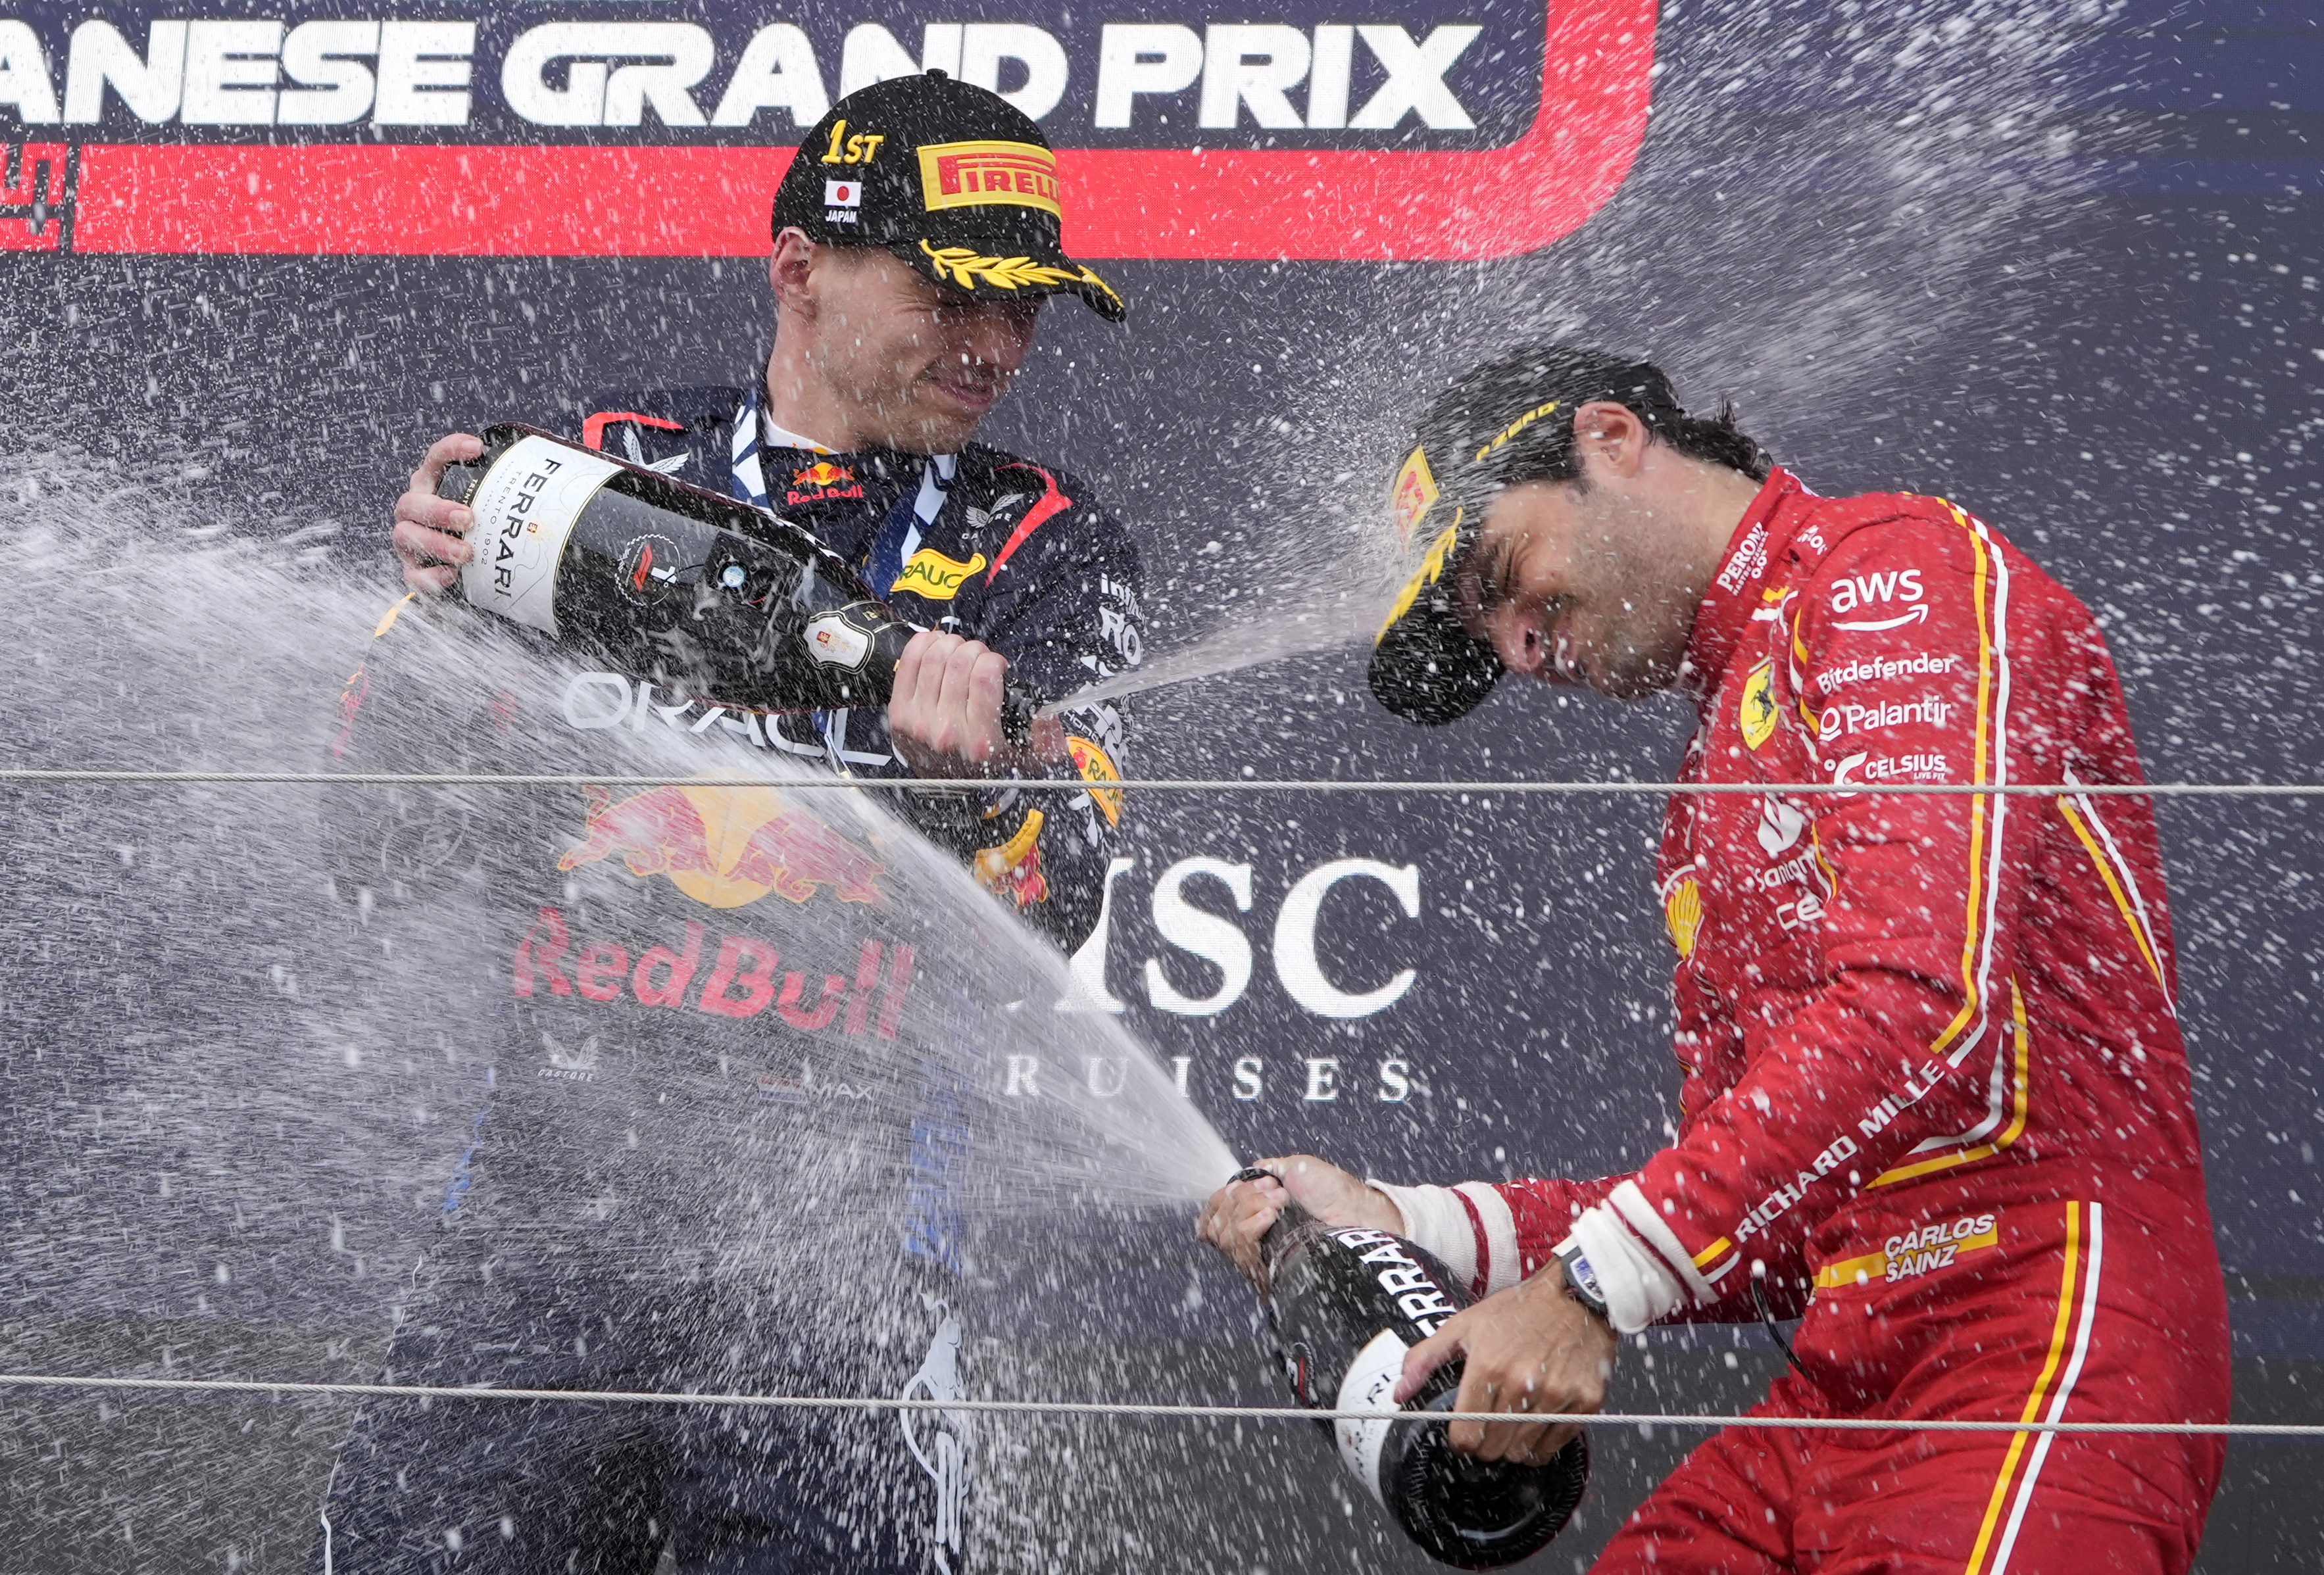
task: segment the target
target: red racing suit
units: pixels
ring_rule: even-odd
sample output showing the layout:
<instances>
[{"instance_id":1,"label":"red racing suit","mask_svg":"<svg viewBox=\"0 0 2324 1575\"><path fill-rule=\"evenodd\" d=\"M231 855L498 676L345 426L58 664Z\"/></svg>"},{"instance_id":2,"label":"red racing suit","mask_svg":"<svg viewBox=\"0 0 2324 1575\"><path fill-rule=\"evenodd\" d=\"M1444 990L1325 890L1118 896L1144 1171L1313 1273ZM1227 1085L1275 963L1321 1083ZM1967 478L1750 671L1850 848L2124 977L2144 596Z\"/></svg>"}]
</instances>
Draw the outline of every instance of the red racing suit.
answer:
<instances>
[{"instance_id":1,"label":"red racing suit","mask_svg":"<svg viewBox=\"0 0 2324 1575\"><path fill-rule=\"evenodd\" d=\"M1684 677L1702 710L1682 783L1769 783L1768 792L1674 796L1665 820L1659 887L1677 962L1675 1049L1684 1073L1677 1139L1627 1176L1388 1190L1416 1235L1489 1293L1579 1251L1625 1332L1660 1320L1751 1321L1754 1278L1777 1317L1799 1317L1797 1359L1764 1408L1778 1414L2136 1421L2224 1421L2229 1381L2224 1290L2207 1206L2152 803L2074 789L2143 781L2115 668L2089 612L1987 524L1943 500L1904 493L1821 499L1778 469L1747 512L1696 619ZM2223 1460L2220 1440L2186 1437L1794 1432L1738 1428L1699 1450L1615 1540L1600 1569L1758 1570L2181 1570L2190 1563ZM1896 796L1883 788L1932 784L2061 784L2039 797ZM1857 794L1784 794L1784 783L1863 784Z\"/></svg>"}]
</instances>

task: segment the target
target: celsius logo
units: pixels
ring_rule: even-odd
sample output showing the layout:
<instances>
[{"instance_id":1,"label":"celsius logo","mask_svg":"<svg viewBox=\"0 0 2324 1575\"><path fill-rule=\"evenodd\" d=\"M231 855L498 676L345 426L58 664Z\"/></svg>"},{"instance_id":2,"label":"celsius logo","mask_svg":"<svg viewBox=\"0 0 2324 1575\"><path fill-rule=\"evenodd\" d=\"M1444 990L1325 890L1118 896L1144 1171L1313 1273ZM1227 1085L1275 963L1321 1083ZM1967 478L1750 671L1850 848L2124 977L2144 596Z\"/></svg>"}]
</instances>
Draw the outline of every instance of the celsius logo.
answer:
<instances>
[{"instance_id":1,"label":"celsius logo","mask_svg":"<svg viewBox=\"0 0 2324 1575\"><path fill-rule=\"evenodd\" d=\"M1929 614L1918 568L1840 577L1830 591L1831 610L1838 614L1878 608L1881 615L1835 623L1837 629L1858 631L1882 631L1925 620ZM1903 610L1889 616L1888 610L1901 602Z\"/></svg>"}]
</instances>

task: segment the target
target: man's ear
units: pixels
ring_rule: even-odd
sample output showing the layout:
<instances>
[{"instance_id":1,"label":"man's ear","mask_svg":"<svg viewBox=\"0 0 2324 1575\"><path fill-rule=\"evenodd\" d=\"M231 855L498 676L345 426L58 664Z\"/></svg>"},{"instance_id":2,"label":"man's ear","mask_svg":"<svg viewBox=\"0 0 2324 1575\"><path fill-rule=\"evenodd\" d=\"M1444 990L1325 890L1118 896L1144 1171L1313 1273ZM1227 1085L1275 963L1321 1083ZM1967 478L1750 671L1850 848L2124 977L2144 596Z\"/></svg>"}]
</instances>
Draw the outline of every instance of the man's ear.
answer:
<instances>
[{"instance_id":1,"label":"man's ear","mask_svg":"<svg viewBox=\"0 0 2324 1575\"><path fill-rule=\"evenodd\" d=\"M1611 478L1629 478L1639 472L1651 435L1644 421L1628 407L1611 401L1596 401L1581 405L1574 413L1575 453L1586 474L1594 471Z\"/></svg>"},{"instance_id":2,"label":"man's ear","mask_svg":"<svg viewBox=\"0 0 2324 1575\"><path fill-rule=\"evenodd\" d=\"M810 276L816 251L815 243L795 226L778 233L769 263L770 283L779 311L806 315L811 311Z\"/></svg>"}]
</instances>

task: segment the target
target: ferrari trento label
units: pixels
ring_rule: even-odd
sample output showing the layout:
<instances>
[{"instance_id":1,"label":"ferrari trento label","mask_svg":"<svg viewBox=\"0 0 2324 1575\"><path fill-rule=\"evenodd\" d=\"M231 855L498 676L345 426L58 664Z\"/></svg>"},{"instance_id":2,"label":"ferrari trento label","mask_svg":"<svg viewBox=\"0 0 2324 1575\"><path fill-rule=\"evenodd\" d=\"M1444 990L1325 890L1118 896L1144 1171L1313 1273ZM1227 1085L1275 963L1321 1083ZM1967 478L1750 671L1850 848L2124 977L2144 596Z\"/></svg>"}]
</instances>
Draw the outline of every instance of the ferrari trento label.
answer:
<instances>
[{"instance_id":1,"label":"ferrari trento label","mask_svg":"<svg viewBox=\"0 0 2324 1575\"><path fill-rule=\"evenodd\" d=\"M1023 143L971 142L922 151L918 173L930 211L1011 205L1063 216L1071 253L1084 258L1467 259L1530 252L1576 228L1620 185L1644 138L1655 47L1655 0L1521 0L1497 6L1421 0L1384 22L1377 11L1310 5L1219 12L1031 5L1001 20L954 21L883 0L779 13L714 0L678 12L633 0L494 7L443 0L420 7L290 0L259 15L239 4L0 0L0 250L269 253L763 255L768 200L806 130L860 88L935 68L999 94L1038 124L1056 153ZM830 216L858 213L862 176L893 156L892 127L854 123L816 149Z\"/></svg>"},{"instance_id":2,"label":"ferrari trento label","mask_svg":"<svg viewBox=\"0 0 2324 1575\"><path fill-rule=\"evenodd\" d=\"M1334 1403L1335 1410L1394 1410L1393 1393L1400 1377L1408 1348L1395 1331L1383 1330L1356 1355L1343 1378ZM1379 1479L1380 1458L1392 1423L1386 1419L1342 1418L1334 1423L1334 1434L1344 1464L1379 1502L1384 1502Z\"/></svg>"},{"instance_id":3,"label":"ferrari trento label","mask_svg":"<svg viewBox=\"0 0 2324 1575\"><path fill-rule=\"evenodd\" d=\"M575 523L601 484L620 467L613 462L538 437L520 438L494 462L468 504L475 520L469 535L475 552L462 572L463 593L472 604L554 636L559 632L553 611L557 570Z\"/></svg>"}]
</instances>

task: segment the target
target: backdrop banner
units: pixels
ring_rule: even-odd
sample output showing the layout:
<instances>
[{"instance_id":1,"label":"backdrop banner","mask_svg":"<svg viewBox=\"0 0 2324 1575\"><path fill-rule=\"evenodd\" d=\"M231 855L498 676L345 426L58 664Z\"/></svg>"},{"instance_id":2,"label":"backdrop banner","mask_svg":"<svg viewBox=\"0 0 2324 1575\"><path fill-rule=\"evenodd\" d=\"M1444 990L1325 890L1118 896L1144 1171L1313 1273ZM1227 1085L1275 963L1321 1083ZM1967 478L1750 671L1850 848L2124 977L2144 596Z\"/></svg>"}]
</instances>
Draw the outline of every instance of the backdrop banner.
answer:
<instances>
[{"instance_id":1,"label":"backdrop banner","mask_svg":"<svg viewBox=\"0 0 2324 1575\"><path fill-rule=\"evenodd\" d=\"M846 173L888 154L845 130L798 145L834 103L868 83L937 68L1010 98L1055 144L1066 248L1122 291L1126 325L1058 308L984 439L1074 473L1137 539L1146 577L1148 668L1195 675L1130 695L1127 778L1667 780L1694 723L1673 697L1627 705L1513 681L1456 725L1420 730L1383 714L1363 683L1388 486L1416 410L1460 368L1526 342L1568 337L1653 356L1697 410L1733 401L1741 424L1816 490L1939 493L1991 521L2092 608L2111 641L2152 778L2227 783L2315 780L2324 604L2319 129L2324 127L2324 27L2294 7L2066 0L1419 0L1385 14L1333 0L1261 0L1216 13L974 0L945 11L563 0L486 8L452 0L0 4L0 382L10 412L0 502L28 521L137 516L171 544L212 530L392 596L389 511L429 440L503 419L576 432L600 391L747 382L767 357L769 199L794 158ZM1118 1073L1073 1025L1120 1022L1242 1156L1313 1151L1391 1182L1625 1171L1675 1129L1669 942L1653 887L1658 797L1320 793L1128 794L1099 926L1072 957L1050 1045L1014 1070L1009 1098L1105 1098ZM392 1290L360 1262L404 1263L389 1205L302 1193L294 1166L182 1163L159 1115L233 1097L162 1051L232 1026L151 1019L118 989L186 839L97 831L74 797L12 815L0 907L16 957L0 981L13 1270L0 1273L0 1357L139 1368L222 1330L331 1329L348 1377L378 1355ZM2160 808L2214 1213L2230 1277L2241 1412L2310 1422L2324 1368L2324 1089L2313 1045L2324 968L2314 803L2186 798ZM1294 1439L1222 1460L1215 1434L1045 1434L1084 1451L1046 1488L1078 1507L1027 1541L1060 1567L1415 1569ZM1246 1291L1171 1222L1093 1290L1026 1307L1027 1390L1271 1401ZM2238 1445L2204 1568L2260 1570L2319 1535L2312 1451ZM1650 1334L1615 1397L1638 1409L1739 1409L1782 1364L1757 1329ZM20 1455L26 1503L75 1525L179 1419L132 1440L0 1395L31 1437L69 1438L78 1477ZM1566 1549L1584 1556L1692 1438L1622 1436ZM146 714L124 687L23 744L62 759L120 710L221 768L254 742ZM250 1453L288 1505L315 1496L337 1435L326 1418ZM459 1156L474 1111L455 1101L410 1117L413 1151ZM32 718L74 678L19 652ZM540 789L543 825L581 826L581 794ZM1169 1506L1231 1505L1189 1532ZM134 1241L78 1267L72 1242Z\"/></svg>"}]
</instances>

